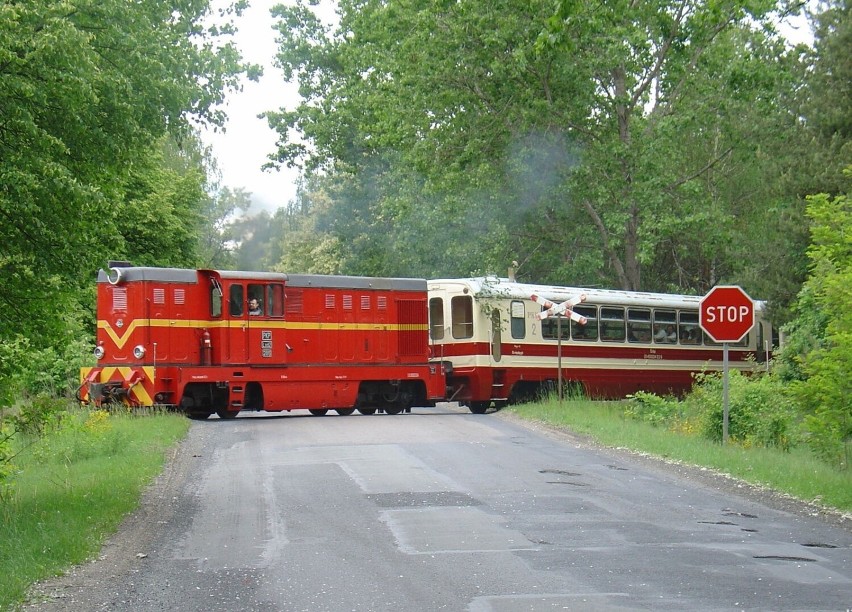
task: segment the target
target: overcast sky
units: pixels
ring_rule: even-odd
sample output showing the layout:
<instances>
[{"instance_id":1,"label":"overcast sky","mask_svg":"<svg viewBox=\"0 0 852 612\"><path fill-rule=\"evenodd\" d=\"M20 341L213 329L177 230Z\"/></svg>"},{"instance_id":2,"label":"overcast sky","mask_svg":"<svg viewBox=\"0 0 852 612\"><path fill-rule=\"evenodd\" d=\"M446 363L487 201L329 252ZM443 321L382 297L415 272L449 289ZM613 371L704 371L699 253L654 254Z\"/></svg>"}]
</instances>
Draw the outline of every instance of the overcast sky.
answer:
<instances>
[{"instance_id":1,"label":"overcast sky","mask_svg":"<svg viewBox=\"0 0 852 612\"><path fill-rule=\"evenodd\" d=\"M297 171L284 168L279 171L262 171L261 168L275 148L276 135L269 127L265 120L257 118L258 113L283 107L293 108L298 102L297 86L284 83L283 75L272 64L277 49L270 8L287 0L250 0L251 5L237 22L239 33L235 40L245 60L264 66L264 74L259 83L246 82L242 92L230 96L225 110L229 118L225 133L204 133L203 138L212 148L222 174L223 184L231 188L243 188L252 194L255 206L251 213L264 209L271 212L295 198ZM793 41L811 40L805 20L798 20L796 26L782 27L782 31ZM333 0L326 0L324 14L327 19L334 19ZM214 0L214 6L229 3L230 0Z\"/></svg>"},{"instance_id":2,"label":"overcast sky","mask_svg":"<svg viewBox=\"0 0 852 612\"><path fill-rule=\"evenodd\" d=\"M264 76L256 83L246 81L242 92L230 95L225 110L229 118L225 133L204 132L203 138L212 148L222 175L222 184L233 189L241 187L252 194L255 206L271 212L294 198L298 173L294 170L262 171L261 167L268 161L267 156L275 150L276 134L269 128L266 120L257 118L258 113L286 106L293 109L298 101L297 87L286 83L280 71L272 65L277 49L270 10L275 4L287 3L280 0L251 0L250 6L237 21L239 32L235 40L245 60L264 66ZM217 0L214 5L227 4L230 0Z\"/></svg>"}]
</instances>

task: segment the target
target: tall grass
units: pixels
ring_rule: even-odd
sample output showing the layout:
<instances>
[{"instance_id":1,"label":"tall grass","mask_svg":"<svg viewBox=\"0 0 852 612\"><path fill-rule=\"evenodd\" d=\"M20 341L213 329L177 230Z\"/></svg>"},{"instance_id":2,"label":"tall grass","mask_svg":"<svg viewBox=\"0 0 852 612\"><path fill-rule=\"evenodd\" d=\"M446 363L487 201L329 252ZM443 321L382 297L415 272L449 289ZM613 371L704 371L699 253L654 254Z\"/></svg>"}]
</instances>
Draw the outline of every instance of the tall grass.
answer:
<instances>
[{"instance_id":1,"label":"tall grass","mask_svg":"<svg viewBox=\"0 0 852 612\"><path fill-rule=\"evenodd\" d=\"M805 448L796 448L786 451L777 448L745 447L735 444L723 445L700 436L687 434L624 417L624 402L603 402L580 399L564 400L561 404L556 398L540 402L514 406L510 410L522 418L534 420L589 436L604 445L640 451L664 458L713 469L754 484L764 486L800 499L846 512L852 512L852 470L840 470L821 461Z\"/></svg>"},{"instance_id":2,"label":"tall grass","mask_svg":"<svg viewBox=\"0 0 852 612\"><path fill-rule=\"evenodd\" d=\"M143 487L161 471L167 449L186 434L190 422L182 416L162 414L144 416L118 415L99 411L75 410L63 418L58 426L39 437L22 437L15 441L23 450L15 459L16 474L11 483L11 490L0 503L0 610L9 609L22 599L33 582L60 573L70 565L85 561L98 551L106 537L115 531L125 515L136 507Z\"/></svg>"}]
</instances>

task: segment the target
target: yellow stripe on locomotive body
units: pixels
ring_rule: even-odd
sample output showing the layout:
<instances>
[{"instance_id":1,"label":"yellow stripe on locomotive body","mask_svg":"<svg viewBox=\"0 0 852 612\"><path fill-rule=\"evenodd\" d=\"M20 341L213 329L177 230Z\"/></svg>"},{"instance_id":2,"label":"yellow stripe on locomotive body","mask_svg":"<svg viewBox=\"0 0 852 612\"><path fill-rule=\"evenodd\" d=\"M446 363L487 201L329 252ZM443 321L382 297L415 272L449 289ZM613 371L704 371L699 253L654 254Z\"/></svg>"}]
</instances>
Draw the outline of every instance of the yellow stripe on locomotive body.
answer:
<instances>
[{"instance_id":1,"label":"yellow stripe on locomotive body","mask_svg":"<svg viewBox=\"0 0 852 612\"><path fill-rule=\"evenodd\" d=\"M293 330L383 331L393 332L402 331L428 331L428 323L417 324L361 323L329 323L325 322L311 323L306 323L270 320L249 320L238 324L253 328ZM123 348L134 332L143 330L147 327L152 327L211 329L227 327L233 324L227 321L193 320L138 319L132 321L122 333L117 332L106 320L97 320L97 328L103 330L118 348Z\"/></svg>"}]
</instances>

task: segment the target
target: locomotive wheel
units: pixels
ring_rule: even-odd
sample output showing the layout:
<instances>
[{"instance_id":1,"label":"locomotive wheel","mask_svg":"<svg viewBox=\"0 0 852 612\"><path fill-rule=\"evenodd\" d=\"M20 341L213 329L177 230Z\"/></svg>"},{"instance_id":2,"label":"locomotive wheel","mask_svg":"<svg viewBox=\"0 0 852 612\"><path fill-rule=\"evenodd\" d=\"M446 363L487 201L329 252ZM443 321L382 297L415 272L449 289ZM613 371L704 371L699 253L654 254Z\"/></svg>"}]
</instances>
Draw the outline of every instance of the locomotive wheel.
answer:
<instances>
[{"instance_id":1,"label":"locomotive wheel","mask_svg":"<svg viewBox=\"0 0 852 612\"><path fill-rule=\"evenodd\" d=\"M400 414L403 410L403 406L394 405L392 406L387 406L383 409L387 414L394 415Z\"/></svg>"},{"instance_id":2,"label":"locomotive wheel","mask_svg":"<svg viewBox=\"0 0 852 612\"><path fill-rule=\"evenodd\" d=\"M212 413L207 411L193 411L186 413L187 417L192 420L205 420L209 418Z\"/></svg>"},{"instance_id":3,"label":"locomotive wheel","mask_svg":"<svg viewBox=\"0 0 852 612\"><path fill-rule=\"evenodd\" d=\"M337 414L341 416L348 416L354 413L355 409L353 408L350 408L346 409L336 409Z\"/></svg>"},{"instance_id":4,"label":"locomotive wheel","mask_svg":"<svg viewBox=\"0 0 852 612\"><path fill-rule=\"evenodd\" d=\"M474 414L485 414L490 406L490 401L476 401L471 403L469 407L470 412Z\"/></svg>"},{"instance_id":5,"label":"locomotive wheel","mask_svg":"<svg viewBox=\"0 0 852 612\"><path fill-rule=\"evenodd\" d=\"M376 408L360 408L356 409L362 414L367 415L372 415L376 413Z\"/></svg>"},{"instance_id":6,"label":"locomotive wheel","mask_svg":"<svg viewBox=\"0 0 852 612\"><path fill-rule=\"evenodd\" d=\"M317 416L325 416L329 410L325 409L310 409L309 411L312 415Z\"/></svg>"},{"instance_id":7,"label":"locomotive wheel","mask_svg":"<svg viewBox=\"0 0 852 612\"><path fill-rule=\"evenodd\" d=\"M236 418L239 412L239 411L216 410L216 413L220 419L226 420L230 420Z\"/></svg>"}]
</instances>

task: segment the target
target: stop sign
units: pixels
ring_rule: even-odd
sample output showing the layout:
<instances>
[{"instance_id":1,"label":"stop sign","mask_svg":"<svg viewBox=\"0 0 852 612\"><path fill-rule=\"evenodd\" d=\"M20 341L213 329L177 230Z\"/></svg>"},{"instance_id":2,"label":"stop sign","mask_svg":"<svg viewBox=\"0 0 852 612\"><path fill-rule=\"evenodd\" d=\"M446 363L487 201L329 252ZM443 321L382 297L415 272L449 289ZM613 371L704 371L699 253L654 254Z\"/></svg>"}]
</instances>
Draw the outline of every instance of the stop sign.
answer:
<instances>
[{"instance_id":1,"label":"stop sign","mask_svg":"<svg viewBox=\"0 0 852 612\"><path fill-rule=\"evenodd\" d=\"M699 323L702 330L716 342L737 342L743 338L754 325L754 304L751 298L738 286L716 286L708 292L700 302L700 312Z\"/></svg>"}]
</instances>

